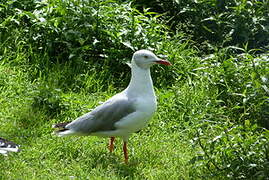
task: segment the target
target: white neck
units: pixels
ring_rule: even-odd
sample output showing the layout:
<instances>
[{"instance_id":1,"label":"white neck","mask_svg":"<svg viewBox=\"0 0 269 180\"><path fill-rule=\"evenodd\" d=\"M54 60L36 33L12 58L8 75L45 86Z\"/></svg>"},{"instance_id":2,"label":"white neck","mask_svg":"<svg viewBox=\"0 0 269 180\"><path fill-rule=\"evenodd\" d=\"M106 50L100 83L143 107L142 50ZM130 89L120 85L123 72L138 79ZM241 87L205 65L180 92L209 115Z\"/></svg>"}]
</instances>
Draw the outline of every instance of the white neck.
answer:
<instances>
[{"instance_id":1,"label":"white neck","mask_svg":"<svg viewBox=\"0 0 269 180\"><path fill-rule=\"evenodd\" d=\"M155 95L153 87L153 83L151 77L150 70L149 68L145 69L143 69L139 67L134 63L132 63L132 71L131 69L132 74L130 82L126 90L127 90L127 92L133 95L139 95L143 94L156 96Z\"/></svg>"}]
</instances>

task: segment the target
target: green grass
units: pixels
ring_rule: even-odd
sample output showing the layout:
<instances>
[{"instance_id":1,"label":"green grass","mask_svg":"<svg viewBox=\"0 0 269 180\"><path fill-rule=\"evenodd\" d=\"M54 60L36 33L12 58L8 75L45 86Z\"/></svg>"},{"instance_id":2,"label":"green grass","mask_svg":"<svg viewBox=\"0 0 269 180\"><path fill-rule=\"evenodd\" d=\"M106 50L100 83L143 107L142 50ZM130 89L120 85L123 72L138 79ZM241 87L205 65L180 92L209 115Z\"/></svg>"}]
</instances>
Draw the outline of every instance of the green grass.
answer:
<instances>
[{"instance_id":1,"label":"green grass","mask_svg":"<svg viewBox=\"0 0 269 180\"><path fill-rule=\"evenodd\" d=\"M147 128L140 132L135 134L130 138L129 147L130 162L127 166L123 161L122 140L118 138L116 141L116 148L114 153L109 153L107 146L109 139L93 137L72 137L60 138L53 135L51 126L56 122L71 120L86 112L117 92L115 88L104 92L88 93L84 92L78 93L56 91L47 87L48 89L40 86L38 82L30 82L27 77L27 73L23 73L21 69L17 69L6 65L2 65L0 74L2 84L1 89L1 128L1 136L12 140L21 145L21 152L17 153L11 153L9 157L0 156L1 178L4 179L70 179L70 177L81 179L105 179L109 178L116 179L155 179L188 177L188 170L187 165L193 150L189 143L183 141L185 134L180 132L170 134L166 127L159 125L167 121L159 114L166 113L167 109L159 107L159 111L154 117ZM36 97L43 98L38 107L32 106L37 104ZM158 92L159 99L167 98L163 92ZM53 111L58 109L57 108L61 108L56 115ZM62 104L60 106L54 105L58 103ZM49 96L45 92L50 92ZM161 103L165 103L163 99Z\"/></svg>"},{"instance_id":2,"label":"green grass","mask_svg":"<svg viewBox=\"0 0 269 180\"><path fill-rule=\"evenodd\" d=\"M121 146L122 142L117 140L115 153L109 153L107 148L107 139L101 139L93 137L65 138L61 139L53 137L49 134L45 134L37 138L26 146L22 148L22 152L2 159L2 173L1 177L5 179L41 179L67 179L71 176L81 179L92 178L100 179L105 178L122 179L126 178L135 179L159 179L171 177L177 178L180 177L188 177L188 169L186 169L186 159L190 158L191 151L190 147L181 143L178 136L171 137L159 132L160 133L154 135L150 134L139 134L135 135L130 139L129 148L130 161L128 165L124 164ZM171 143L177 141L177 143Z\"/></svg>"},{"instance_id":3,"label":"green grass","mask_svg":"<svg viewBox=\"0 0 269 180\"><path fill-rule=\"evenodd\" d=\"M263 88L267 86L257 76L266 77L267 62L258 57L254 70L253 67L253 56L247 54L241 57L244 61L238 63L232 60L237 56L231 57L222 64L214 62L220 62L224 55L222 51L209 58L202 59L197 56L195 51L184 44L180 45L171 40L168 45L164 41L164 51L170 52L168 58L174 65L169 68L154 67L151 72L156 86L155 90L158 97L158 111L145 129L131 137L129 144L130 162L127 166L123 162L122 141L117 139L115 152L110 154L107 148L108 139L93 137L71 137L61 138L53 136L51 126L57 122L70 121L87 112L116 93L121 91L125 87L117 85L115 77L105 80L109 67L105 65L103 71L83 73L72 78L64 75L72 75L69 64L56 64L46 73L42 72L38 78L33 79L31 71L27 71L28 66L4 62L0 66L1 100L0 135L21 145L21 152L11 154L7 157L0 156L1 178L6 179L68 179L72 178L83 179L169 179L182 179L227 178L235 176L249 177L258 175L262 178L267 176L268 139L269 139L268 131L262 129L257 125L261 119L255 117L268 117L262 108L267 109L266 98ZM123 74L123 83L128 85L130 71ZM68 81L75 79L74 84L69 88L63 82ZM178 47L177 51L171 47ZM234 83L235 80L243 83ZM108 85L101 86L102 82ZM247 99L243 103L243 97Z\"/></svg>"},{"instance_id":4,"label":"green grass","mask_svg":"<svg viewBox=\"0 0 269 180\"><path fill-rule=\"evenodd\" d=\"M0 76L1 88L1 136L12 140L21 145L21 153L11 153L9 157L0 156L1 175L2 179L68 179L72 178L83 179L165 179L169 178L176 179L193 179L210 177L204 168L211 162L218 159L206 159L207 152L213 158L218 156L219 148L225 148L220 145L227 142L210 142L217 136L231 126L233 119L226 113L226 108L219 105L219 93L213 87L208 88L211 84L207 77L199 78L192 74L184 74L168 88L156 88L159 103L157 112L147 127L140 132L133 135L130 139L129 145L130 161L128 165L123 163L122 140L117 138L115 152L110 154L107 147L109 139L93 137L70 137L60 138L53 135L51 126L56 122L69 121L87 112L122 89L111 86L107 91L100 90L94 93L83 90L76 92L65 90L57 89L57 79L63 77L54 75L54 79L45 80L42 76L34 81L30 81L29 72L25 72L22 66L14 66L2 63ZM176 64L165 71L181 71L182 66ZM248 139L251 146L256 143L256 135L252 134ZM99 81L94 72L93 79L89 73L86 79L95 80L98 88ZM206 149L209 142L210 147L217 147L213 151ZM230 151L228 144L223 151ZM198 58L194 57L189 59L195 62ZM241 140L239 135L234 141ZM226 177L220 174L217 178ZM247 145L243 149L252 148ZM248 130L255 132L255 128ZM52 72L60 72L58 69ZM204 164L201 168L198 164ZM239 132L235 131L234 136ZM188 51L189 56L191 51Z\"/></svg>"},{"instance_id":5,"label":"green grass","mask_svg":"<svg viewBox=\"0 0 269 180\"><path fill-rule=\"evenodd\" d=\"M51 126L56 122L73 119L78 116L88 111L102 101L115 93L116 89L106 92L99 92L90 94L80 93L60 93L61 100L66 108L54 117L44 106L38 110L32 107L35 93L36 83L27 81L19 70L11 71L7 66L1 66L1 79L10 82L5 85L5 91L1 91L1 97L5 97L1 104L2 109L1 124L1 135L16 142L21 145L21 152L11 154L7 157L1 156L1 178L6 179L70 179L70 177L81 179L105 179L109 178L114 179L152 179L175 178L187 178L189 173L187 168L188 160L190 160L193 150L189 143L181 140L185 138L185 133L179 132L170 134L165 126L159 126L167 121L158 115L167 110L159 107L159 113L154 116L149 126L142 131L133 135L130 139L129 146L130 163L127 165L123 163L122 140L117 138L115 153L109 153L107 147L109 139L93 137L72 137L60 138L53 136ZM163 96L161 92L158 92L159 98Z\"/></svg>"}]
</instances>

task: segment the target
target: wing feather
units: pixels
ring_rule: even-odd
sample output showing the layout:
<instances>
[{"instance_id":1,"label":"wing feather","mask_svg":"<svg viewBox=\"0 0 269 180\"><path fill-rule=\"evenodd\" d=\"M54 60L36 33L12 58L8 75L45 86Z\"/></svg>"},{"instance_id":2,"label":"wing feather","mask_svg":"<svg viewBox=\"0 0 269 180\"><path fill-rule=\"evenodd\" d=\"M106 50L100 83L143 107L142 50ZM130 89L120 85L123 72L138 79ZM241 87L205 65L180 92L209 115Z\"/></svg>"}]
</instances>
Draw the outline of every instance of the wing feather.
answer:
<instances>
[{"instance_id":1,"label":"wing feather","mask_svg":"<svg viewBox=\"0 0 269 180\"><path fill-rule=\"evenodd\" d=\"M119 121L124 117L131 113L135 112L134 101L134 100L129 99L125 96L119 96L115 98L112 98L104 103L95 108L94 110L78 118L66 126L66 128L75 131L76 133L83 134L88 134L101 131L109 131L114 130L116 129L115 124L115 123Z\"/></svg>"}]
</instances>

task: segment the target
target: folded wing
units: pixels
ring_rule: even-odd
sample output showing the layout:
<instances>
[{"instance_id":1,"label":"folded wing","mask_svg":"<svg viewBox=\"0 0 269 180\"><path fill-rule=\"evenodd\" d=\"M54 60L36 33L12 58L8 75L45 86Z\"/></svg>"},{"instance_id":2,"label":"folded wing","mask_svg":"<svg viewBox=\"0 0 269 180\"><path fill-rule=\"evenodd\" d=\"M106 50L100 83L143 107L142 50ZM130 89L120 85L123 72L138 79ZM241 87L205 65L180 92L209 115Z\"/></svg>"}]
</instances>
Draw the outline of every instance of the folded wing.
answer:
<instances>
[{"instance_id":1,"label":"folded wing","mask_svg":"<svg viewBox=\"0 0 269 180\"><path fill-rule=\"evenodd\" d=\"M121 96L121 98L112 98L101 105L97 107L92 111L78 118L72 122L70 123L60 123L53 126L56 128L60 128L60 130L56 132L60 135L65 135L78 134L85 135L97 132L104 131L111 131L116 129L115 124L117 122L131 113L135 112L134 101L134 100L129 99L125 96ZM62 127L57 127L57 126L61 126Z\"/></svg>"}]
</instances>

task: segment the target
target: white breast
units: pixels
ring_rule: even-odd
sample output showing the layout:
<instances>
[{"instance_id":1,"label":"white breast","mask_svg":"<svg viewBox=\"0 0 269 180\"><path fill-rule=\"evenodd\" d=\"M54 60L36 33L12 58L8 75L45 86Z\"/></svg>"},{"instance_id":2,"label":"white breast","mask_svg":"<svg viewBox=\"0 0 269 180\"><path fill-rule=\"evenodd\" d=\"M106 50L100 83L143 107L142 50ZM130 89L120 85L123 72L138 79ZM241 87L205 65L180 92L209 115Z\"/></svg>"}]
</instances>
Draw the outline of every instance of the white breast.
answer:
<instances>
[{"instance_id":1,"label":"white breast","mask_svg":"<svg viewBox=\"0 0 269 180\"><path fill-rule=\"evenodd\" d=\"M139 98L141 99L137 99L135 104L136 110L134 113L132 113L121 120L115 124L116 128L119 130L121 129L130 133L136 132L140 130L146 126L156 110L157 105L156 100L155 98L149 98L151 99L145 98Z\"/></svg>"}]
</instances>

